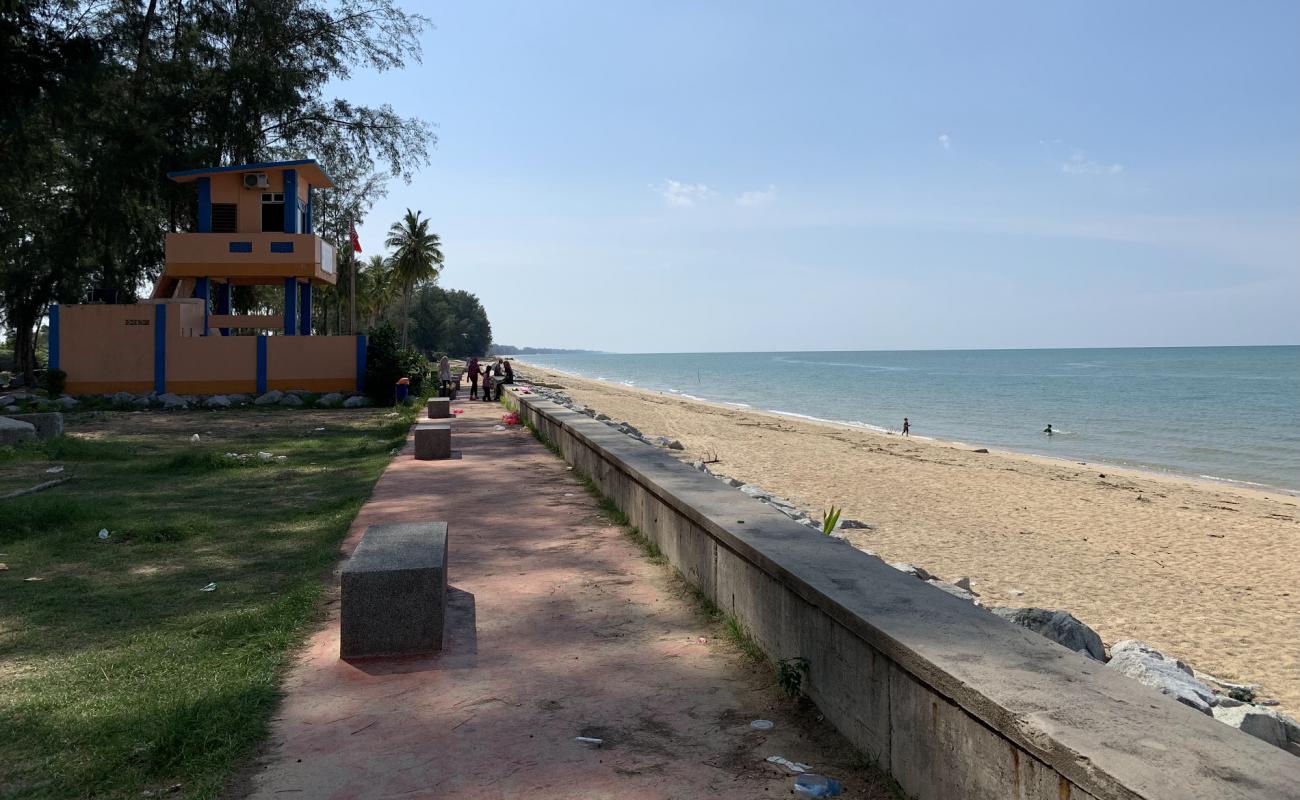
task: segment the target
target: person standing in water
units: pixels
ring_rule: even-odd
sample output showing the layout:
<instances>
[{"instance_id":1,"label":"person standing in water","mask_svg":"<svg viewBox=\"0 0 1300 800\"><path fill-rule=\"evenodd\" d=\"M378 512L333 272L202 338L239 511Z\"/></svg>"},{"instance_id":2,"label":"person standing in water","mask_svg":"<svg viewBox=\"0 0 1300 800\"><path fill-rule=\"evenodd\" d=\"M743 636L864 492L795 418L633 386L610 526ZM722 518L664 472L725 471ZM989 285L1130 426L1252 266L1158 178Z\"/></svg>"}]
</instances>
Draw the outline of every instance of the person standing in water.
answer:
<instances>
[{"instance_id":1,"label":"person standing in water","mask_svg":"<svg viewBox=\"0 0 1300 800\"><path fill-rule=\"evenodd\" d=\"M906 416L903 421L902 432L902 436L910 436L910 425L909 420Z\"/></svg>"},{"instance_id":2,"label":"person standing in water","mask_svg":"<svg viewBox=\"0 0 1300 800\"><path fill-rule=\"evenodd\" d=\"M1049 436L1053 436L1054 432L1051 424L1049 423L1042 433L1044 433Z\"/></svg>"}]
</instances>

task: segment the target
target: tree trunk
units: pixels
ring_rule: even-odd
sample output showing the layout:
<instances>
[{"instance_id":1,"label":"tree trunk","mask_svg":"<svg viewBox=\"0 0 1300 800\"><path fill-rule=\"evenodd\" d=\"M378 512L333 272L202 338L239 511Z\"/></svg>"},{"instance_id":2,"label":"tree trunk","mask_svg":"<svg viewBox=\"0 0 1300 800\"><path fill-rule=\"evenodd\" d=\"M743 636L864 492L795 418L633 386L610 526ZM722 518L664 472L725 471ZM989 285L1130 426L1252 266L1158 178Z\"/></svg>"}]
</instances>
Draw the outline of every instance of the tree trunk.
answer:
<instances>
[{"instance_id":1,"label":"tree trunk","mask_svg":"<svg viewBox=\"0 0 1300 800\"><path fill-rule=\"evenodd\" d=\"M404 350L408 345L409 317L409 303L411 291L410 287L404 287L403 294L402 313L403 317L402 336L402 346Z\"/></svg>"}]
</instances>

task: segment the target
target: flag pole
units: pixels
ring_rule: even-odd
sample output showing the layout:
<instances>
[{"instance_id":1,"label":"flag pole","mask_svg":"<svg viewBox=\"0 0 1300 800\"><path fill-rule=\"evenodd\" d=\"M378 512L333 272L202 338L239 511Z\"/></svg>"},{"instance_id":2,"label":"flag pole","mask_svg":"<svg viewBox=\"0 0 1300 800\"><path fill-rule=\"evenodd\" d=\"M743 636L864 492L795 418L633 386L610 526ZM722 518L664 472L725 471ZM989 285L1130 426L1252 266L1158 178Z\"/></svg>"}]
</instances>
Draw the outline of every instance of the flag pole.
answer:
<instances>
[{"instance_id":1,"label":"flag pole","mask_svg":"<svg viewBox=\"0 0 1300 800\"><path fill-rule=\"evenodd\" d=\"M350 222L350 240L349 244L351 272L349 285L350 293L350 330L353 335L357 333L356 304L356 259L357 239L354 222Z\"/></svg>"}]
</instances>

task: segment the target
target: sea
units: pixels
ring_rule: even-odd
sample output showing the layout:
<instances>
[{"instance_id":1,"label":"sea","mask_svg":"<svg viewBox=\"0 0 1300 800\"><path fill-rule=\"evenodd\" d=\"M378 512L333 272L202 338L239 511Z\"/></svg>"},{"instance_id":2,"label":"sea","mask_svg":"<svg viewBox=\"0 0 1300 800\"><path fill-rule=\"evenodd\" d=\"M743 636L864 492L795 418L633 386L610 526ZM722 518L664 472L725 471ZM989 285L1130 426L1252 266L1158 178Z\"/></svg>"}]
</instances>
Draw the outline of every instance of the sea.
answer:
<instances>
[{"instance_id":1,"label":"sea","mask_svg":"<svg viewBox=\"0 0 1300 800\"><path fill-rule=\"evenodd\" d=\"M906 416L913 435L1084 462L1108 464L1300 494L1300 346L1243 347L629 354L581 353L521 356L522 360L564 372L681 396L798 417L898 433ZM1042 432L1050 423L1054 435Z\"/></svg>"}]
</instances>

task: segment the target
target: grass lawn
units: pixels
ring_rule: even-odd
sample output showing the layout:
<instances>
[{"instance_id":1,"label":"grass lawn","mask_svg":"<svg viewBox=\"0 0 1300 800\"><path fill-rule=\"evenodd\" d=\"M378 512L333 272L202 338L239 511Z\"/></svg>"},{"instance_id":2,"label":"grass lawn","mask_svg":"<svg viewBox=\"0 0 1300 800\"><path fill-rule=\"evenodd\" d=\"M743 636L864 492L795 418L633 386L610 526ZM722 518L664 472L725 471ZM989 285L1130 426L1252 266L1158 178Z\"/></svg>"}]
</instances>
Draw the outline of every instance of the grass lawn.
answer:
<instances>
[{"instance_id":1,"label":"grass lawn","mask_svg":"<svg viewBox=\"0 0 1300 800\"><path fill-rule=\"evenodd\" d=\"M144 793L189 798L216 797L234 768L257 747L275 705L283 669L319 614L322 587L347 529L417 412L413 405L394 417L389 409L326 411L254 409L224 412L137 413L103 412L68 416L67 437L0 453L0 494L60 477L74 477L63 485L0 503L0 642L0 798L140 798ZM228 451L254 455L245 463L225 456ZM257 452L288 456L263 462Z\"/></svg>"}]
</instances>

